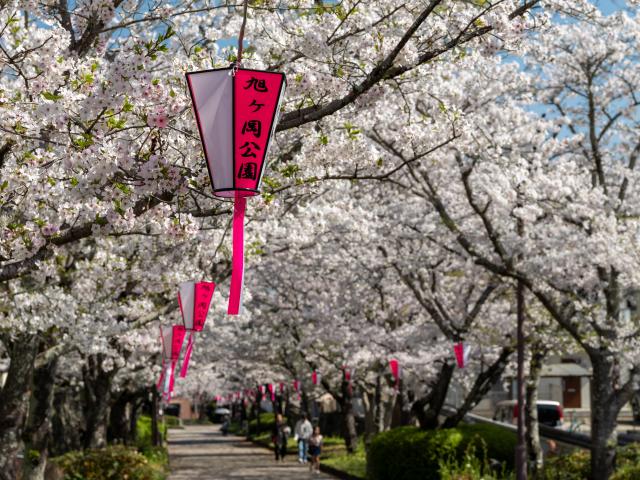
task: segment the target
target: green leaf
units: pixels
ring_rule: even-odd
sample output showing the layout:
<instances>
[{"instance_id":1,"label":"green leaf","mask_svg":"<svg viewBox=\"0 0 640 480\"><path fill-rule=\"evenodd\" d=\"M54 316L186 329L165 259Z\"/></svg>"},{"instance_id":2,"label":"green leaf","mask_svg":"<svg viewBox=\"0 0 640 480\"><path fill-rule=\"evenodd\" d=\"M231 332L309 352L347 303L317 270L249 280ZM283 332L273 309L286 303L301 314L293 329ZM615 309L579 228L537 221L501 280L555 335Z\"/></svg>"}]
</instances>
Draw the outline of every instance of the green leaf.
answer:
<instances>
[{"instance_id":1,"label":"green leaf","mask_svg":"<svg viewBox=\"0 0 640 480\"><path fill-rule=\"evenodd\" d=\"M115 182L114 185L117 189L123 192L124 194L128 195L131 193L131 189L128 186L124 184L119 182Z\"/></svg>"},{"instance_id":2,"label":"green leaf","mask_svg":"<svg viewBox=\"0 0 640 480\"><path fill-rule=\"evenodd\" d=\"M53 101L57 101L63 98L63 96L58 94L56 94L49 92L44 92L41 94L45 99Z\"/></svg>"},{"instance_id":3,"label":"green leaf","mask_svg":"<svg viewBox=\"0 0 640 480\"><path fill-rule=\"evenodd\" d=\"M281 170L281 173L284 177L289 178L295 175L300 169L299 165L294 164L290 164Z\"/></svg>"},{"instance_id":4,"label":"green leaf","mask_svg":"<svg viewBox=\"0 0 640 480\"><path fill-rule=\"evenodd\" d=\"M128 99L129 98L125 98L125 101L122 108L123 112L129 112L133 110L133 104L130 103Z\"/></svg>"}]
</instances>

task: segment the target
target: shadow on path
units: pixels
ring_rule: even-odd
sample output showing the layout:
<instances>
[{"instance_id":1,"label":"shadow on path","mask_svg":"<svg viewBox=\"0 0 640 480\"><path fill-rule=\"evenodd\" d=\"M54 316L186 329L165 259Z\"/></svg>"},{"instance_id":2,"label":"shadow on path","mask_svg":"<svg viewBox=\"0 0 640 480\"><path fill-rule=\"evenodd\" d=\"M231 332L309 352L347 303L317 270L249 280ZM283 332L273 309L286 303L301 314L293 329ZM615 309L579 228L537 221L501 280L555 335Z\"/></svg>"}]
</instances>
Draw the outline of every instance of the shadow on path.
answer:
<instances>
[{"instance_id":1,"label":"shadow on path","mask_svg":"<svg viewBox=\"0 0 640 480\"><path fill-rule=\"evenodd\" d=\"M241 437L231 436L223 437L216 426L193 425L180 429L170 429L168 442L171 472L168 480L221 480L225 479L270 480L295 480L313 478L328 479L335 478L323 473L318 475L309 472L308 467L297 463L297 455L290 455L284 463L276 463L273 453L266 449L252 444Z\"/></svg>"}]
</instances>

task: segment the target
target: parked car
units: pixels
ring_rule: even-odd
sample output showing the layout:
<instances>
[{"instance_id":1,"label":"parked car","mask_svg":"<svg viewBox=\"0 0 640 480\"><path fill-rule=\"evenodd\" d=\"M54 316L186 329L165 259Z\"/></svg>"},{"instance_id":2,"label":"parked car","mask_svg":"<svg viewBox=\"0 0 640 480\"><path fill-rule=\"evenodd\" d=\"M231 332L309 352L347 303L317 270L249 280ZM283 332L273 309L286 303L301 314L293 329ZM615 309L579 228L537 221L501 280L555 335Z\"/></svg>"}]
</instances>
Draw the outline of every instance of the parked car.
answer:
<instances>
[{"instance_id":1,"label":"parked car","mask_svg":"<svg viewBox=\"0 0 640 480\"><path fill-rule=\"evenodd\" d=\"M564 416L562 406L556 401L541 400L537 402L538 422L542 424L553 427L561 427L562 425ZM493 418L496 421L513 424L517 424L518 408L517 400L500 401L496 406Z\"/></svg>"}]
</instances>

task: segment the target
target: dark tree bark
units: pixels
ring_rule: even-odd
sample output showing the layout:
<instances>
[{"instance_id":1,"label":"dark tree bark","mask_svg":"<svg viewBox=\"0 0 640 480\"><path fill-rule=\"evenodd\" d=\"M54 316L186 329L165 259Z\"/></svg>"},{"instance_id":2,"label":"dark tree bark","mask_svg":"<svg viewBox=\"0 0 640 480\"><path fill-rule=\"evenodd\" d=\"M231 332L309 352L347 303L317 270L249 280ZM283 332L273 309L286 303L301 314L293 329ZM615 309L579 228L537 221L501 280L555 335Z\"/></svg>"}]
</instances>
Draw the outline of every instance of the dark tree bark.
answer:
<instances>
[{"instance_id":1,"label":"dark tree bark","mask_svg":"<svg viewBox=\"0 0 640 480\"><path fill-rule=\"evenodd\" d=\"M21 467L19 456L23 448L22 438L23 430L28 413L30 393L34 369L35 359L38 349L39 340L38 336L22 333L11 339L3 339L4 344L10 356L10 363L5 384L0 393L0 480L16 480Z\"/></svg>"},{"instance_id":2,"label":"dark tree bark","mask_svg":"<svg viewBox=\"0 0 640 480\"><path fill-rule=\"evenodd\" d=\"M532 343L530 350L531 354L529 373L526 384L525 417L525 431L530 470L532 477L537 478L543 466L543 455L540 442L538 416L537 406L539 387L540 374L547 351L542 344L538 341Z\"/></svg>"},{"instance_id":3,"label":"dark tree bark","mask_svg":"<svg viewBox=\"0 0 640 480\"><path fill-rule=\"evenodd\" d=\"M362 395L365 412L364 419L364 441L367 448L376 432L375 416L376 412L375 411L376 407L374 399L375 399L375 392L364 391Z\"/></svg>"},{"instance_id":4,"label":"dark tree bark","mask_svg":"<svg viewBox=\"0 0 640 480\"><path fill-rule=\"evenodd\" d=\"M611 356L602 355L601 357L591 356L593 371L593 380L591 384L591 434L592 438L591 457L591 480L609 479L615 468L617 439L616 429L618 414L622 406L630 399L632 389L617 390L616 381L619 377L617 361Z\"/></svg>"},{"instance_id":5,"label":"dark tree bark","mask_svg":"<svg viewBox=\"0 0 640 480\"><path fill-rule=\"evenodd\" d=\"M147 390L136 392L124 391L112 402L109 415L109 422L107 430L107 439L109 443L128 444L132 444L135 440L137 417L137 412L140 406L140 402L148 392Z\"/></svg>"},{"instance_id":6,"label":"dark tree bark","mask_svg":"<svg viewBox=\"0 0 640 480\"><path fill-rule=\"evenodd\" d=\"M159 394L154 385L151 389L152 393L151 408L151 428L152 446L162 446L163 442L162 436L159 429L159 421L158 417L159 407Z\"/></svg>"},{"instance_id":7,"label":"dark tree bark","mask_svg":"<svg viewBox=\"0 0 640 480\"><path fill-rule=\"evenodd\" d=\"M442 410L446 397L451 379L455 370L455 364L445 361L442 365L436 380L431 384L431 388L428 394L418 399L413 403L412 410L416 417L421 428L426 430L438 428L439 424L438 418Z\"/></svg>"},{"instance_id":8,"label":"dark tree bark","mask_svg":"<svg viewBox=\"0 0 640 480\"><path fill-rule=\"evenodd\" d=\"M472 410L477 404L488 392L493 384L495 384L501 377L506 367L509 357L514 351L513 346L505 346L496 360L485 370L478 375L471 389L467 395L461 407L458 408L455 414L447 418L442 426L445 428L451 428L456 426L463 420L464 416Z\"/></svg>"},{"instance_id":9,"label":"dark tree bark","mask_svg":"<svg viewBox=\"0 0 640 480\"><path fill-rule=\"evenodd\" d=\"M84 427L82 433L82 442L83 448L98 448L106 445L106 433L110 402L111 398L110 393L112 380L116 372L115 368L107 372L101 367L105 357L101 354L87 356L85 364L82 369L84 384L83 396L84 422Z\"/></svg>"},{"instance_id":10,"label":"dark tree bark","mask_svg":"<svg viewBox=\"0 0 640 480\"><path fill-rule=\"evenodd\" d=\"M376 433L382 432L385 428L385 424L384 420L385 416L384 408L384 404L382 396L382 379L379 374L376 381L376 386L374 399L375 409L375 414L374 421L376 429Z\"/></svg>"},{"instance_id":11,"label":"dark tree bark","mask_svg":"<svg viewBox=\"0 0 640 480\"><path fill-rule=\"evenodd\" d=\"M341 395L338 400L341 408L343 423L343 435L348 453L354 453L357 447L358 438L355 417L353 410L353 395L352 386L349 380L347 380L347 374L345 369L342 373Z\"/></svg>"},{"instance_id":12,"label":"dark tree bark","mask_svg":"<svg viewBox=\"0 0 640 480\"><path fill-rule=\"evenodd\" d=\"M52 421L52 440L50 444L49 453L52 456L58 456L72 450L77 450L82 449L80 433L80 416L81 404L78 397L72 388L67 384L57 384L54 391Z\"/></svg>"},{"instance_id":13,"label":"dark tree bark","mask_svg":"<svg viewBox=\"0 0 640 480\"><path fill-rule=\"evenodd\" d=\"M51 419L55 382L55 378L58 362L55 356L51 361L35 369L33 377L32 395L29 401L29 411L23 435L25 455L22 479L27 480L43 480L47 463L49 446L51 438ZM41 350L48 348L48 342L43 342Z\"/></svg>"}]
</instances>

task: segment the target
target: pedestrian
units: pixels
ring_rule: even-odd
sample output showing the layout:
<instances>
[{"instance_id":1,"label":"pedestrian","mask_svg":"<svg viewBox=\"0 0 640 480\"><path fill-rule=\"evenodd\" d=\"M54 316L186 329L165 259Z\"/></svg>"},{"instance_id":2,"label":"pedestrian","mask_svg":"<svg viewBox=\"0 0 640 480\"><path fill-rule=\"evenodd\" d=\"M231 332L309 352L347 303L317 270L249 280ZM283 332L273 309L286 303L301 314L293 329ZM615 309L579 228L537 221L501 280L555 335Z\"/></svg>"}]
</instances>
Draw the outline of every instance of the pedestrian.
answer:
<instances>
[{"instance_id":1,"label":"pedestrian","mask_svg":"<svg viewBox=\"0 0 640 480\"><path fill-rule=\"evenodd\" d=\"M286 449L288 437L291 432L290 428L285 423L281 414L277 414L276 419L272 433L272 442L274 443L275 457L276 461L284 461L286 453Z\"/></svg>"},{"instance_id":2,"label":"pedestrian","mask_svg":"<svg viewBox=\"0 0 640 480\"><path fill-rule=\"evenodd\" d=\"M309 440L309 453L311 457L310 471L315 471L318 475L320 471L320 458L323 441L323 438L320 432L320 427L316 426Z\"/></svg>"},{"instance_id":3,"label":"pedestrian","mask_svg":"<svg viewBox=\"0 0 640 480\"><path fill-rule=\"evenodd\" d=\"M304 413L301 418L296 424L295 429L295 439L298 444L299 463L306 463L307 461L308 442L313 432L313 428L311 423L308 418L308 414Z\"/></svg>"}]
</instances>

